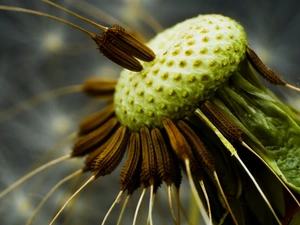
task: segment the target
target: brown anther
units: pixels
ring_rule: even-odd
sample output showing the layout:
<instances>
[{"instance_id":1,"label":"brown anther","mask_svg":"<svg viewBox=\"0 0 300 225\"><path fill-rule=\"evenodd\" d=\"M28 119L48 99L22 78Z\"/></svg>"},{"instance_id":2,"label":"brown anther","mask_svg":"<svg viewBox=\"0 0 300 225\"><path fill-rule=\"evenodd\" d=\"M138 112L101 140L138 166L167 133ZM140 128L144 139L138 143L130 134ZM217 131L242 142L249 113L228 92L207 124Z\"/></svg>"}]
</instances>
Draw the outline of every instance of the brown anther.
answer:
<instances>
[{"instance_id":1,"label":"brown anther","mask_svg":"<svg viewBox=\"0 0 300 225\"><path fill-rule=\"evenodd\" d=\"M94 162L94 161L106 148L111 142L114 136L114 134L112 134L106 141L93 151L88 154L84 162L85 164L83 168L83 171L90 171L92 170L92 166Z\"/></svg>"},{"instance_id":2,"label":"brown anther","mask_svg":"<svg viewBox=\"0 0 300 225\"><path fill-rule=\"evenodd\" d=\"M134 57L139 59L143 61L149 62L155 59L155 53L147 46L127 32L124 28L118 25L114 25L111 29L110 27L106 32L108 36L109 35L113 36L117 38L119 42L116 43L121 44L117 47L123 51L133 56Z\"/></svg>"},{"instance_id":3,"label":"brown anther","mask_svg":"<svg viewBox=\"0 0 300 225\"><path fill-rule=\"evenodd\" d=\"M116 80L100 79L95 78L86 79L83 85L83 92L88 95L91 96L104 96L111 95L114 93L116 84L117 82Z\"/></svg>"},{"instance_id":4,"label":"brown anther","mask_svg":"<svg viewBox=\"0 0 300 225\"><path fill-rule=\"evenodd\" d=\"M202 180L201 172L202 170L200 166L200 162L196 159L192 150L190 146L185 138L176 126L172 121L172 120L168 118L164 118L162 122L167 132L171 146L178 158L185 162L186 162L187 159L189 161L190 169L192 173L198 180Z\"/></svg>"},{"instance_id":5,"label":"brown anther","mask_svg":"<svg viewBox=\"0 0 300 225\"><path fill-rule=\"evenodd\" d=\"M142 152L142 162L140 178L140 182L143 183L145 187L152 185L158 186L161 183L156 183L157 181L157 165L155 153L153 147L152 139L148 127L144 126L140 129L141 140Z\"/></svg>"},{"instance_id":6,"label":"brown anther","mask_svg":"<svg viewBox=\"0 0 300 225\"><path fill-rule=\"evenodd\" d=\"M73 157L82 156L92 151L100 145L102 141L104 141L110 133L114 130L118 123L118 118L114 117L110 119L100 127L90 133L86 134L86 135L81 137L75 144L73 148L72 155Z\"/></svg>"},{"instance_id":7,"label":"brown anther","mask_svg":"<svg viewBox=\"0 0 300 225\"><path fill-rule=\"evenodd\" d=\"M88 133L94 130L99 127L111 117L114 115L114 104L107 105L104 109L97 113L89 116L80 123L79 130L79 135L83 135Z\"/></svg>"},{"instance_id":8,"label":"brown anther","mask_svg":"<svg viewBox=\"0 0 300 225\"><path fill-rule=\"evenodd\" d=\"M270 69L265 65L254 51L250 46L247 46L246 54L248 59L253 67L254 67L259 74L268 81L273 84L278 85L286 85L286 82L283 81L277 73Z\"/></svg>"},{"instance_id":9,"label":"brown anther","mask_svg":"<svg viewBox=\"0 0 300 225\"><path fill-rule=\"evenodd\" d=\"M190 145L195 151L195 155L197 156L198 160L202 162L204 166L205 166L212 171L215 171L214 162L213 158L210 152L208 151L203 143L199 137L192 129L188 124L181 120L177 123L178 128L180 129L182 133L185 137Z\"/></svg>"},{"instance_id":10,"label":"brown anther","mask_svg":"<svg viewBox=\"0 0 300 225\"><path fill-rule=\"evenodd\" d=\"M139 132L133 132L130 137L130 139L128 145L128 154L126 160L119 177L120 182L121 186L121 190L126 190L127 188L129 192L133 192L138 186L139 182L138 176L140 172L141 156L141 144Z\"/></svg>"},{"instance_id":11,"label":"brown anther","mask_svg":"<svg viewBox=\"0 0 300 225\"><path fill-rule=\"evenodd\" d=\"M229 142L234 143L239 143L243 142L242 138L241 137L242 131L232 122L215 106L210 102L209 101L205 101L201 106L201 110L209 119L219 130Z\"/></svg>"},{"instance_id":12,"label":"brown anther","mask_svg":"<svg viewBox=\"0 0 300 225\"><path fill-rule=\"evenodd\" d=\"M163 136L158 128L155 128L151 130L151 135L157 161L159 179L163 181L169 186L172 184L179 188L182 179L179 164L173 153L167 146L165 142L165 140Z\"/></svg>"},{"instance_id":13,"label":"brown anther","mask_svg":"<svg viewBox=\"0 0 300 225\"><path fill-rule=\"evenodd\" d=\"M94 171L94 175L95 177L104 176L109 174L115 170L115 169L120 163L124 155L128 141L128 131L127 127L123 126L121 126L115 133L110 143L104 151L97 157L92 166L92 168Z\"/></svg>"},{"instance_id":14,"label":"brown anther","mask_svg":"<svg viewBox=\"0 0 300 225\"><path fill-rule=\"evenodd\" d=\"M115 36L107 35L106 32L99 35L92 37L98 46L100 52L109 59L119 65L129 70L137 72L142 71L143 67L140 62L127 52L125 52L118 47L122 44Z\"/></svg>"},{"instance_id":15,"label":"brown anther","mask_svg":"<svg viewBox=\"0 0 300 225\"><path fill-rule=\"evenodd\" d=\"M129 70L137 72L142 71L143 67L137 59L148 62L152 61L155 57L155 53L151 49L128 33L125 29L118 25L114 25L113 27L107 29L103 34L91 36L98 46L100 52L112 61L121 66Z\"/></svg>"},{"instance_id":16,"label":"brown anther","mask_svg":"<svg viewBox=\"0 0 300 225\"><path fill-rule=\"evenodd\" d=\"M162 120L163 124L163 125L167 132L168 138L169 136L170 143L177 156L178 157L183 160L193 158L192 150L191 149L183 135L181 133L171 119L167 118L166 118Z\"/></svg>"}]
</instances>

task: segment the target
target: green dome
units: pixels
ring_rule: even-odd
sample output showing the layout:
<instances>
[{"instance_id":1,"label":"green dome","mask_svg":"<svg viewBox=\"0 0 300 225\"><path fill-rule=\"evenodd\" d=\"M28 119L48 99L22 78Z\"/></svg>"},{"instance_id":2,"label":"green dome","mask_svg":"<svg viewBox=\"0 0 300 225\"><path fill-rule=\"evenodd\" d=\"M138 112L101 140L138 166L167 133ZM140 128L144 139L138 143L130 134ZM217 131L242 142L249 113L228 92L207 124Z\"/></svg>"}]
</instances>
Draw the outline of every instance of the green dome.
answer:
<instances>
[{"instance_id":1,"label":"green dome","mask_svg":"<svg viewBox=\"0 0 300 225\"><path fill-rule=\"evenodd\" d=\"M156 127L162 127L161 120L165 117L173 119L178 119L192 114L202 100L210 98L219 86L223 84L234 71L238 70L240 62L244 60L247 43L245 31L241 25L235 21L227 17L220 15L199 15L199 16L180 23L170 28L159 34L147 44L156 53L156 58L151 62L142 62L143 70L139 72L135 72L123 70L117 84L114 99L116 114L120 122L128 127L132 130L139 130L141 126L146 125L151 128Z\"/></svg>"}]
</instances>

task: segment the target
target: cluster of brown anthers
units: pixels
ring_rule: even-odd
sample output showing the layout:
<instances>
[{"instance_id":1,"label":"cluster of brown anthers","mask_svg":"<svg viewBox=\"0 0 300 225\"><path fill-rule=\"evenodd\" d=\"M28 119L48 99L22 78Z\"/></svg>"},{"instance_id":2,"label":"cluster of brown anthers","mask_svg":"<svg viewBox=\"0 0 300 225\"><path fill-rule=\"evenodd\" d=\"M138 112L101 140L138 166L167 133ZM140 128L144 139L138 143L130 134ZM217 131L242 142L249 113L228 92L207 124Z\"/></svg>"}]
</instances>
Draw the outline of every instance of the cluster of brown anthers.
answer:
<instances>
[{"instance_id":1,"label":"cluster of brown anthers","mask_svg":"<svg viewBox=\"0 0 300 225\"><path fill-rule=\"evenodd\" d=\"M145 114L146 108L160 97L160 89L155 89L158 93L156 97L144 101L144 106L138 109L134 108L134 101L141 96L147 95L147 87L152 85L158 75L156 69L151 76L151 70L160 59L161 65L165 59L160 57L167 55L167 49L155 59L153 52L135 39L131 39L125 31L117 26L111 29L118 32L110 34L110 28L99 38L95 39L101 52L118 64L133 71L142 71L138 74L130 73L124 73L119 81L99 80L87 80L83 87L83 91L89 95L98 96L114 95L114 102L109 104L100 112L85 119L80 125L78 141L75 143L71 157L85 157L85 164L81 172L93 171L93 176L68 200L70 200L89 183L99 177L112 173L120 163L127 149L128 152L126 160L120 175L121 189L102 223L104 224L110 213L125 191L127 191L127 196L119 220L118 225L129 198L137 188L141 186L143 190L133 220L135 225L141 202L147 189L150 188L150 197L148 223L153 224L152 217L152 209L156 192L163 181L167 185L170 209L175 224L180 224L180 212L179 189L181 181L181 165L186 172L190 182L193 195L206 223L213 223L213 220L223 221L229 211L232 219L230 223L240 224L240 218L230 205L217 174L212 152L208 151L205 144L200 140L210 138L202 131L207 132L207 127L213 130L216 135L247 172L278 224L282 224L271 204L237 153L233 145L237 148L245 148L257 156L265 165L269 166L262 158L245 143L242 137L243 131L225 116L220 108L208 100L217 101L213 98L200 98L194 106L190 107L183 103L177 108L186 107L187 111L193 111L195 115L189 114L180 117L172 115L154 118L156 124L162 124L157 126L151 123L154 113L145 116L141 115L144 125L139 126L133 125L137 119L135 113ZM231 61L230 76L238 71L251 81L243 84L250 85L252 79L247 61L266 79L272 83L292 87L283 81L276 73L265 66L255 53L246 43L241 32L241 49L235 45L234 53L239 56ZM212 175L216 186L222 197L221 201L226 211L221 218L214 218L210 203L210 198L204 180L207 173ZM137 82L144 83L145 93L135 92L137 96L131 100L125 101L131 90L137 86ZM177 217L173 207L171 186L177 187ZM206 208L202 203L199 192L193 180L198 182L206 202ZM214 47L216 55L223 51L217 42ZM149 63L144 63L144 68L134 57L144 61L154 61ZM51 223L53 223L69 201L67 201ZM147 75L151 77L151 82L141 80ZM180 61L179 66L184 68L186 61ZM209 33L207 28L203 28L201 34ZM202 40L205 45L209 38L205 36ZM213 67L218 61L212 61L208 64ZM132 76L127 84L121 82L126 82L127 76ZM219 72L212 69L212 77ZM131 114L131 120L122 119ZM120 110L118 114L114 113L117 106ZM176 49L172 52L172 56L178 54ZM228 33L229 40L233 39L232 34ZM166 79L166 73L162 73L162 79ZM227 25L227 29L231 29L230 25L238 26L234 24ZM238 199L240 195L236 193L234 198ZM167 69L168 74L172 73L172 69ZM299 204L297 198L292 194L295 201ZM224 16L219 21L228 20ZM285 184L281 181L285 188L291 193ZM169 63L167 67L172 68L173 64ZM208 16L207 20L216 18ZM275 172L272 173L281 180ZM222 29L221 25L215 29ZM230 46L226 46L226 50L230 49ZM205 77L204 83L209 78ZM191 53L187 49L186 54ZM234 67L236 61L238 67ZM120 93L120 99L116 93ZM122 91L127 88L124 94ZM217 35L217 40L221 39ZM227 66L223 62L223 67ZM226 36L226 32L222 35ZM177 47L181 45L177 43Z\"/></svg>"},{"instance_id":2,"label":"cluster of brown anthers","mask_svg":"<svg viewBox=\"0 0 300 225\"><path fill-rule=\"evenodd\" d=\"M160 185L164 182L168 186L170 208L175 224L179 224L180 214L180 208L176 217L172 206L171 191L171 186L174 185L177 189L177 207L180 207L179 196L179 189L181 181L181 167L182 163L193 187L193 183L192 179L198 181L206 200L207 206L206 211L201 204L200 209L208 212L209 221L212 221L209 199L204 183L203 175L205 174L204 170L210 171L216 182L225 204L232 217L234 224L241 224L237 220L235 214L231 209L219 180L216 170L212 153L210 153L200 138L207 136L201 132L202 129L206 131L206 128L199 128L199 124L206 126L203 122L191 117L173 121L169 118L162 119L163 129L155 128L149 128L143 125L139 130L131 131L125 126L119 123L114 111L114 104L112 102L100 112L87 118L81 123L79 131L80 138L73 147L72 157L78 157L86 156L85 165L81 172L93 171L94 175L87 181L87 184L99 177L112 173L119 164L127 151L127 158L120 175L120 179L121 189L110 211L120 199L124 191L127 191L127 198L129 198L135 190L141 186L143 189L141 200L145 193L146 189L151 188L151 196L155 194ZM221 109L214 105L208 100L199 103L199 108L195 111L195 115L201 118L204 114L216 127L227 140L237 148L243 147L249 150L263 161L258 154L253 151L244 141L242 137L243 132L223 114ZM113 82L102 80L87 80L84 86L84 92L91 95L113 93L114 89ZM250 61L267 80L274 81L278 84L285 84L273 71L269 70L264 66L260 66L261 61L249 46L247 48L247 55ZM151 208L149 208L149 219L151 223ZM133 224L134 224L137 217L138 205ZM282 224L274 212L273 212L279 224ZM293 196L299 207L299 201ZM153 201L149 207L153 206ZM150 202L155 200L151 198ZM286 184L282 183L286 188ZM233 155L237 154L232 152Z\"/></svg>"},{"instance_id":3,"label":"cluster of brown anthers","mask_svg":"<svg viewBox=\"0 0 300 225\"><path fill-rule=\"evenodd\" d=\"M137 129L131 129L125 124L120 123L119 119L115 112L115 103L111 102L100 112L90 116L81 123L78 135L79 139L74 145L72 153L68 158L77 157L85 157L85 164L83 168L66 178L68 179L82 172L93 171L93 175L64 205L51 223L52 224L72 198L88 184L99 177L112 173L120 163L127 150L127 158L120 175L121 189L102 223L104 224L113 208L120 200L123 193L127 190L127 196L118 223L119 224L129 198L137 188L142 187L143 191L134 216L133 224L135 224L141 202L147 189L151 188L148 222L152 225L152 210L155 194L163 182L167 185L170 209L175 224L180 224L180 210L179 189L181 181L181 166L186 171L196 202L206 223L212 223L213 219L208 192L205 186L203 177L207 172L211 174L222 197L222 201L230 214L234 224L239 224L238 218L229 203L221 185L214 162L214 157L201 140L212 134L206 135L203 131L207 132L207 127L211 128L230 152L242 165L254 183L271 212L280 225L281 222L269 201L243 163L232 145L239 149L243 146L255 155L268 167L267 163L253 150L242 139L243 131L225 116L221 109L207 99L202 99L197 105L193 115L173 120L172 116L163 118L161 122L162 127L144 125ZM106 97L114 95L117 81L107 80L91 79L86 81L81 90L90 96ZM245 52L247 59L256 70L266 79L272 83L292 87L287 84L273 71L266 67L251 48L247 45ZM172 201L172 186L177 188L177 217L175 214ZM200 198L194 180L198 182L206 202L206 207L204 207ZM109 48L111 58L122 57L118 49ZM138 46L142 46L135 41L131 48L141 52ZM155 55L150 51L138 59L146 58L149 62L149 55ZM122 60L113 60L123 66ZM281 181L282 185L291 193L285 184ZM295 201L299 204L297 198L292 194ZM280 180L277 173L272 173ZM233 198L240 198L239 194ZM247 79L253 79L250 75Z\"/></svg>"}]
</instances>

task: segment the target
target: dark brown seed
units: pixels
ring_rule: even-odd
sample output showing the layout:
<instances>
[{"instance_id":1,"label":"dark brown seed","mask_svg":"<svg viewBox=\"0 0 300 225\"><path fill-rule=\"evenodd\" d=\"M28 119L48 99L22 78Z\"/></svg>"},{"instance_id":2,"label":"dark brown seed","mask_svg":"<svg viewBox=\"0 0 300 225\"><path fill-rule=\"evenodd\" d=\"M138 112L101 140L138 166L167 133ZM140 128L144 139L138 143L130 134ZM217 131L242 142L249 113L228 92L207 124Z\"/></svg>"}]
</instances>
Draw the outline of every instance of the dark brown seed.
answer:
<instances>
[{"instance_id":1,"label":"dark brown seed","mask_svg":"<svg viewBox=\"0 0 300 225\"><path fill-rule=\"evenodd\" d=\"M210 102L209 101L205 101L201 106L201 110L209 119L219 130L224 136L227 140L233 144L242 142L242 138L241 137L242 131L233 123L215 106Z\"/></svg>"},{"instance_id":2,"label":"dark brown seed","mask_svg":"<svg viewBox=\"0 0 300 225\"><path fill-rule=\"evenodd\" d=\"M246 50L248 60L249 60L251 64L256 70L259 73L268 81L273 84L278 85L286 85L286 82L283 81L277 73L270 69L265 65L254 51L255 50L252 50L250 46L247 46L247 52Z\"/></svg>"},{"instance_id":3,"label":"dark brown seed","mask_svg":"<svg viewBox=\"0 0 300 225\"><path fill-rule=\"evenodd\" d=\"M158 128L155 128L151 130L151 135L157 161L159 179L163 181L169 186L172 184L179 188L182 179L180 170L179 163L172 151L168 148L166 144L163 136Z\"/></svg>"},{"instance_id":4,"label":"dark brown seed","mask_svg":"<svg viewBox=\"0 0 300 225\"><path fill-rule=\"evenodd\" d=\"M204 166L205 166L212 171L215 171L214 162L213 158L209 151L208 151L203 143L199 137L192 129L189 125L184 122L185 121L180 120L177 124L178 127L181 131L183 135L184 135L188 142L195 151L195 155L197 156L198 160L202 162Z\"/></svg>"},{"instance_id":5,"label":"dark brown seed","mask_svg":"<svg viewBox=\"0 0 300 225\"><path fill-rule=\"evenodd\" d=\"M124 155L128 141L128 131L127 127L123 126L121 126L116 132L112 140L105 150L97 157L92 166L92 168L94 171L94 175L95 177L104 176L109 174L113 172L115 169L120 163Z\"/></svg>"},{"instance_id":6,"label":"dark brown seed","mask_svg":"<svg viewBox=\"0 0 300 225\"><path fill-rule=\"evenodd\" d=\"M103 110L95 114L91 115L85 119L80 123L79 130L79 135L83 135L89 133L99 127L105 122L112 116L114 115L114 104L109 104L111 105L106 106Z\"/></svg>"},{"instance_id":7,"label":"dark brown seed","mask_svg":"<svg viewBox=\"0 0 300 225\"><path fill-rule=\"evenodd\" d=\"M163 125L167 132L168 137L173 150L174 150L177 156L178 157L183 160L188 159L193 157L193 155L189 145L188 144L186 140L172 121L171 119L167 118L166 118L162 120L163 124Z\"/></svg>"},{"instance_id":8,"label":"dark brown seed","mask_svg":"<svg viewBox=\"0 0 300 225\"><path fill-rule=\"evenodd\" d=\"M102 141L104 141L114 129L117 125L119 120L115 117L114 117L110 119L100 127L92 132L87 134L79 139L75 144L73 148L72 155L73 157L86 155L88 153L92 151L100 145Z\"/></svg>"},{"instance_id":9,"label":"dark brown seed","mask_svg":"<svg viewBox=\"0 0 300 225\"><path fill-rule=\"evenodd\" d=\"M127 189L131 191L129 192L133 192L134 189L138 187L136 184L139 183L139 179L135 180L139 177L141 162L141 145L140 136L138 132L133 132L131 135L129 142L128 149L128 154L124 165L121 172L119 180L120 180L121 186L121 190L125 190Z\"/></svg>"},{"instance_id":10,"label":"dark brown seed","mask_svg":"<svg viewBox=\"0 0 300 225\"><path fill-rule=\"evenodd\" d=\"M155 154L151 137L148 127L144 126L140 129L141 140L142 152L142 161L140 179L141 183L143 183L145 187L156 184L155 183L157 175L157 164Z\"/></svg>"},{"instance_id":11,"label":"dark brown seed","mask_svg":"<svg viewBox=\"0 0 300 225\"><path fill-rule=\"evenodd\" d=\"M148 47L140 41L135 38L125 30L125 29L118 25L115 25L111 28L110 28L106 31L107 35L110 35L115 37L120 41L116 43L119 45L117 47L123 51L143 61L149 62L155 59L155 53Z\"/></svg>"},{"instance_id":12,"label":"dark brown seed","mask_svg":"<svg viewBox=\"0 0 300 225\"><path fill-rule=\"evenodd\" d=\"M135 173L133 177L133 181L127 188L127 195L132 195L135 190L139 188L141 184L140 181L140 173Z\"/></svg>"},{"instance_id":13,"label":"dark brown seed","mask_svg":"<svg viewBox=\"0 0 300 225\"><path fill-rule=\"evenodd\" d=\"M190 146L185 138L178 129L171 119L167 118L166 117L163 121L164 128L166 129L169 140L172 147L172 148L177 156L179 158L184 161L188 160L190 164L190 168L192 173L198 180L202 180L201 176L201 172L202 170L200 166L200 162L197 161Z\"/></svg>"},{"instance_id":14,"label":"dark brown seed","mask_svg":"<svg viewBox=\"0 0 300 225\"><path fill-rule=\"evenodd\" d=\"M82 169L85 171L90 171L92 170L92 166L94 162L94 161L107 147L111 142L115 134L112 134L103 144L87 155L87 156L84 162L85 164L84 168Z\"/></svg>"},{"instance_id":15,"label":"dark brown seed","mask_svg":"<svg viewBox=\"0 0 300 225\"><path fill-rule=\"evenodd\" d=\"M111 35L107 35L106 33L102 33L101 35L94 37L93 38L96 43L98 46L100 52L109 59L122 67L132 71L138 72L142 70L143 68L140 62L132 56L129 53L125 52L118 47L119 46L121 45L120 41Z\"/></svg>"},{"instance_id":16,"label":"dark brown seed","mask_svg":"<svg viewBox=\"0 0 300 225\"><path fill-rule=\"evenodd\" d=\"M116 80L108 80L102 79L90 78L85 81L83 85L83 92L90 96L104 96L113 95L113 94L115 90L115 86L117 82Z\"/></svg>"}]
</instances>

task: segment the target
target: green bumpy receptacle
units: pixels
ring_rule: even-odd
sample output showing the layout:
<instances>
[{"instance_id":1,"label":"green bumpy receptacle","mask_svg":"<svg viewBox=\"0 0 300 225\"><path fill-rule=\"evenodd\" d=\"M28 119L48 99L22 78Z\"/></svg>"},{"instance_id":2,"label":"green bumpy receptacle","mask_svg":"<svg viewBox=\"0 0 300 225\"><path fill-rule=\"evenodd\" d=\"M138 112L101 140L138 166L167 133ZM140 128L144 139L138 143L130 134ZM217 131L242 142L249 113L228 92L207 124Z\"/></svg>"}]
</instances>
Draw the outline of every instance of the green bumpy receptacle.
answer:
<instances>
[{"instance_id":1,"label":"green bumpy receptacle","mask_svg":"<svg viewBox=\"0 0 300 225\"><path fill-rule=\"evenodd\" d=\"M202 100L207 99L214 95L215 91L222 85L233 72L238 70L240 62L244 60L247 43L245 31L241 25L235 21L227 17L220 15L199 15L198 17L190 19L180 23L158 35L147 44L156 53L156 58L151 62L142 63L144 69L140 72L132 72L127 70L123 70L117 84L114 98L115 110L117 116L121 124L126 125L131 130L139 130L144 124L151 128L156 127L162 127L162 118L167 117L173 119L179 119L192 114Z\"/></svg>"}]
</instances>

